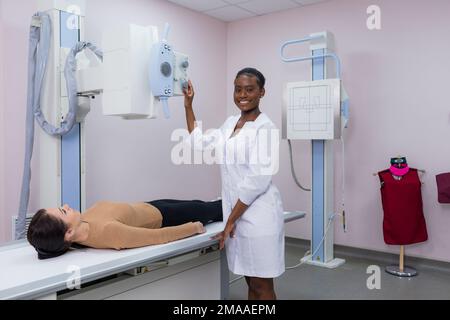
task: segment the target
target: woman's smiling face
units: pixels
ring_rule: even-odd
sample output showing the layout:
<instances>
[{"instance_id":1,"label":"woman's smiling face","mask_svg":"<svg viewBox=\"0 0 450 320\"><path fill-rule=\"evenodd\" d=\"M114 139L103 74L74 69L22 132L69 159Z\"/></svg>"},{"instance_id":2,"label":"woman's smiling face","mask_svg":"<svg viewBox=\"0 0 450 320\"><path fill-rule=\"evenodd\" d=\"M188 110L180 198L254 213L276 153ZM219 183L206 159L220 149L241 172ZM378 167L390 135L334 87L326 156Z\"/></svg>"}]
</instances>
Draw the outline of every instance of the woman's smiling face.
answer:
<instances>
[{"instance_id":1,"label":"woman's smiling face","mask_svg":"<svg viewBox=\"0 0 450 320\"><path fill-rule=\"evenodd\" d=\"M260 99L264 96L265 90L259 86L256 76L253 76L244 74L236 78L235 82L234 97L234 101L237 107L243 112L248 112L253 110L259 106Z\"/></svg>"}]
</instances>

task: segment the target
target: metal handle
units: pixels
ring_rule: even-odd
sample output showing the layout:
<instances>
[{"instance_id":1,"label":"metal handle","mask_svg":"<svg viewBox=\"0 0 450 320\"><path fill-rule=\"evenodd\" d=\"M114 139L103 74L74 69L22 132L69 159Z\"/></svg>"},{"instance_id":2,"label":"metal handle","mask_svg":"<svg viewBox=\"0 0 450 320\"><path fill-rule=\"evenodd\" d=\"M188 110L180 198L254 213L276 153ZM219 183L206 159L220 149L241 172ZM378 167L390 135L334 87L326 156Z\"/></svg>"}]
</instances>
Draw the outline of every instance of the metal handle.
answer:
<instances>
[{"instance_id":1,"label":"metal handle","mask_svg":"<svg viewBox=\"0 0 450 320\"><path fill-rule=\"evenodd\" d=\"M340 80L341 76L341 63L339 58L336 54L332 53L328 53L320 55L303 57L297 57L289 58L285 57L284 53L284 49L288 46L294 44L298 44L311 41L323 37L322 35L318 36L312 36L302 39L288 41L283 44L280 51L281 59L285 62L297 62L316 59L321 58L332 58L335 60L336 64L336 70L337 76Z\"/></svg>"},{"instance_id":2,"label":"metal handle","mask_svg":"<svg viewBox=\"0 0 450 320\"><path fill-rule=\"evenodd\" d=\"M166 42L167 42L170 30L170 26L168 22L167 24L166 22L163 35L163 40L161 41Z\"/></svg>"}]
</instances>

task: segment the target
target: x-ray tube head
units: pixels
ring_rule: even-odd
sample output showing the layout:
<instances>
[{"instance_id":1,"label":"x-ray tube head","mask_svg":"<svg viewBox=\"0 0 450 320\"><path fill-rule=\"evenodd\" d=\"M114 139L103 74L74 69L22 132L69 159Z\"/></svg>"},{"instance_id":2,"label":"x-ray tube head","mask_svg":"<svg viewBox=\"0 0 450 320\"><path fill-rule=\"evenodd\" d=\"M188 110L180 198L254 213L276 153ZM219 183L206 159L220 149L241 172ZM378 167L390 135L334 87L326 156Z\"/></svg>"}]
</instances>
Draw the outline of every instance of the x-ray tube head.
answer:
<instances>
[{"instance_id":1,"label":"x-ray tube head","mask_svg":"<svg viewBox=\"0 0 450 320\"><path fill-rule=\"evenodd\" d=\"M130 25L127 27L117 26L106 29L103 36L103 50L104 54L103 65L103 78L104 83L103 100L103 113L106 115L113 115L120 116L127 119L148 118L156 118L155 105L155 99L149 87L148 73L152 44L158 41L158 31L156 27L151 26L145 27L134 25Z\"/></svg>"},{"instance_id":2,"label":"x-ray tube head","mask_svg":"<svg viewBox=\"0 0 450 320\"><path fill-rule=\"evenodd\" d=\"M103 69L103 80L104 84L103 97L103 109L105 115L116 115L127 119L146 118L157 118L156 106L158 99L161 103L167 119L170 115L168 104L168 99L173 96L183 96L183 88L187 83L187 70L189 66L188 56L180 53L174 52L173 48L165 39L160 42L157 28L152 26L146 27L131 25L126 27L120 26L115 26L105 30L102 47L104 52ZM165 34L170 29L166 25Z\"/></svg>"},{"instance_id":3,"label":"x-ray tube head","mask_svg":"<svg viewBox=\"0 0 450 320\"><path fill-rule=\"evenodd\" d=\"M150 59L150 68L149 70L151 91L155 97L159 98L162 103L164 112L166 118L170 118L170 112L168 108L168 104L167 99L173 96L174 90L174 79L173 72L175 60L175 54L171 45L167 43L168 33L170 29L167 23L166 25L164 35L164 39L161 41L153 44Z\"/></svg>"}]
</instances>

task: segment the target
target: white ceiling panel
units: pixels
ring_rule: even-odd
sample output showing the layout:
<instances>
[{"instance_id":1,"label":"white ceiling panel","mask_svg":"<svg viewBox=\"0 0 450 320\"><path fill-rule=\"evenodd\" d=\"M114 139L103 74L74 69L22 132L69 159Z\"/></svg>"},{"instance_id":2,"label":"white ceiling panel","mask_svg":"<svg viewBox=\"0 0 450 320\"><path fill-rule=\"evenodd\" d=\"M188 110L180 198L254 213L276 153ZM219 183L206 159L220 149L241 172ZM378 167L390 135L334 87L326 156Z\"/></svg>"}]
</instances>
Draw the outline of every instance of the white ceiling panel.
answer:
<instances>
[{"instance_id":1,"label":"white ceiling panel","mask_svg":"<svg viewBox=\"0 0 450 320\"><path fill-rule=\"evenodd\" d=\"M270 0L252 0L247 2L239 4L238 6L260 15L262 15L275 12L294 8L300 5L290 0L276 0L278 1Z\"/></svg>"},{"instance_id":2,"label":"white ceiling panel","mask_svg":"<svg viewBox=\"0 0 450 320\"><path fill-rule=\"evenodd\" d=\"M227 22L253 17L289 9L302 7L304 5L309 5L331 0L166 0L179 5L188 8Z\"/></svg>"},{"instance_id":3,"label":"white ceiling panel","mask_svg":"<svg viewBox=\"0 0 450 320\"><path fill-rule=\"evenodd\" d=\"M177 4L181 6L186 7L195 11L199 11L201 12L218 8L230 5L222 0L167 0L170 2Z\"/></svg>"},{"instance_id":4,"label":"white ceiling panel","mask_svg":"<svg viewBox=\"0 0 450 320\"><path fill-rule=\"evenodd\" d=\"M221 8L212 10L205 12L205 14L212 16L221 20L229 22L256 16L256 14L251 13L241 8L234 6L229 6Z\"/></svg>"},{"instance_id":5,"label":"white ceiling panel","mask_svg":"<svg viewBox=\"0 0 450 320\"><path fill-rule=\"evenodd\" d=\"M327 1L329 0L293 0L293 1L302 5L307 5L319 3L322 2Z\"/></svg>"},{"instance_id":6,"label":"white ceiling panel","mask_svg":"<svg viewBox=\"0 0 450 320\"><path fill-rule=\"evenodd\" d=\"M251 0L223 0L223 1L228 3L229 4L237 4L244 3L249 1Z\"/></svg>"}]
</instances>

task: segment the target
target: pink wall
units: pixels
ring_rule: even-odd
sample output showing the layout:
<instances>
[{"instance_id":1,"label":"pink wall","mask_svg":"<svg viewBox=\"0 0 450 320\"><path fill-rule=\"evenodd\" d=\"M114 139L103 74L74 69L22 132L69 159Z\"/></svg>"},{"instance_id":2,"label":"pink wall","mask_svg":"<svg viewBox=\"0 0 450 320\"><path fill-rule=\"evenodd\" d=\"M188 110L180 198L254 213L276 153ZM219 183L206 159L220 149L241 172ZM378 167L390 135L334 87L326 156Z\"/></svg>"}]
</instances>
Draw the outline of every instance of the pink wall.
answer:
<instances>
[{"instance_id":1,"label":"pink wall","mask_svg":"<svg viewBox=\"0 0 450 320\"><path fill-rule=\"evenodd\" d=\"M102 116L100 103L94 103L86 120L87 186L87 206L101 199L120 201L139 201L159 198L214 199L221 193L218 167L196 166L174 166L171 161L171 149L177 143L169 141L172 131L177 128L185 128L183 99L179 97L170 101L172 116L171 120L165 120L162 115L158 120L128 121ZM226 115L225 95L226 53L226 24L217 20L161 0L88 0L87 4L86 39L101 45L101 31L116 23L132 23L144 25L156 25L162 29L166 20L172 24L170 39L178 51L189 54L192 68L190 75L196 86L196 109L198 118L203 119L206 126L217 127ZM5 131L5 154L0 157L6 168L6 177L0 181L5 199L4 208L0 208L0 242L11 239L11 216L17 214L24 156L24 144L28 37L29 21L36 9L36 1L22 0L0 0L4 14L4 40L1 48L5 63L5 92L12 92L6 98L4 112L8 121L1 124ZM39 193L37 188L38 172L34 169L30 203L30 212L37 210ZM38 152L38 146L34 151L35 159ZM3 43L8 43L10 49L4 47ZM36 168L36 158L32 165Z\"/></svg>"},{"instance_id":2,"label":"pink wall","mask_svg":"<svg viewBox=\"0 0 450 320\"><path fill-rule=\"evenodd\" d=\"M330 29L335 34L337 51L342 61L344 82L351 99L351 122L346 134L346 211L348 218L348 233L343 233L340 223L335 226L335 243L350 246L398 253L398 246L388 246L384 243L382 233L382 211L378 180L371 174L387 167L391 156L406 155L410 165L427 171L422 179L424 184L422 189L425 215L428 226L429 240L425 243L406 247L406 254L411 255L450 261L450 206L438 205L435 178L436 174L450 171L450 150L447 146L450 133L450 115L447 98L450 63L448 58L450 26L448 15L450 11L450 2L446 0L425 1L415 0L336 0L321 4L231 23L228 30L228 101L229 111L235 113L232 100L232 85L235 73L239 68L249 65L260 68L268 80L267 93L261 108L281 127L282 84L288 81L310 80L310 63L284 64L279 57L279 48L284 41L301 38L312 33ZM296 187L290 173L287 142L282 142L280 171L274 181L280 188L286 210L301 209L307 211L308 217L302 221L290 224L287 229L290 236L311 239L311 196ZM310 143L295 141L294 146L296 169L304 184L310 186L311 172L311 158ZM366 26L366 8L377 3L382 9L382 29L378 31L369 31ZM339 206L342 192L341 153L341 142L335 142L335 203ZM309 54L306 46L295 53Z\"/></svg>"},{"instance_id":3,"label":"pink wall","mask_svg":"<svg viewBox=\"0 0 450 320\"><path fill-rule=\"evenodd\" d=\"M5 167L4 163L5 159L4 154L5 135L4 110L4 74L3 51L1 46L0 48L0 226L6 225L6 221L4 221L5 215L1 214L1 213L5 211L5 192L4 188L5 172ZM3 39L4 39L3 32L3 4L3 0L0 0L0 43L4 44ZM0 242L5 241L4 237L4 232L2 232L0 236Z\"/></svg>"},{"instance_id":4,"label":"pink wall","mask_svg":"<svg viewBox=\"0 0 450 320\"><path fill-rule=\"evenodd\" d=\"M442 138L450 134L450 117L445 95L450 64L446 55L450 50L448 16L450 4L447 0L435 0L432 7L428 2L418 0L376 1L382 8L382 31L369 31L366 27L366 8L375 2L367 0L335 0L321 4L227 24L161 0L88 0L87 5L86 38L101 44L101 31L112 24L123 23L152 24L162 28L166 20L172 24L171 38L177 49L190 55L192 78L196 87L196 111L198 118L204 120L206 128L219 126L227 114L236 114L232 98L233 77L240 67L251 65L261 69L268 79L267 92L261 108L281 127L282 84L287 81L310 79L309 63L286 65L279 60L279 48L283 41L302 37L316 31L329 30L335 34L337 49L343 64L343 79L351 99L351 123L346 135L346 198L349 232L344 234L339 224L335 228L335 243L397 253L398 247L385 245L382 236L382 212L378 180L371 174L386 167L391 156L402 154L407 156L411 166L428 170L424 177L423 198L430 239L426 243L407 247L407 254L450 261L450 240L448 233L450 207L439 205L436 200L435 174L448 171L450 152ZM100 199L134 201L166 197L213 199L221 192L217 166L174 166L170 160L170 152L175 142L168 143L172 130L185 127L182 97L171 100L172 120L127 121L101 116L100 103L94 103L86 120L87 182L88 206ZM28 26L30 17L36 10L33 0L0 0L2 18L3 44L8 42L10 49L0 46L0 64L3 58L4 93L14 93L4 97L3 121L0 114L0 127L5 145L1 151L0 167L4 168L5 177L0 182L0 223L0 242L10 239L10 217L17 212L22 171L26 92L26 71ZM283 141L280 173L274 178L281 191L286 210L299 209L311 212L310 196L296 188L290 174L287 143ZM306 185L310 185L310 143L296 141L294 147L297 173ZM309 239L311 219L309 214L305 220L288 225L288 235ZM335 195L337 206L341 197L341 143L336 142ZM38 190L33 185L30 210L37 209ZM308 53L306 48L296 53Z\"/></svg>"},{"instance_id":5,"label":"pink wall","mask_svg":"<svg viewBox=\"0 0 450 320\"><path fill-rule=\"evenodd\" d=\"M4 82L2 86L4 95L2 110L4 119L1 126L2 134L5 144L2 153L2 158L5 176L0 182L4 199L0 212L1 230L0 241L6 241L11 239L11 216L16 215L18 206L23 166L25 130L26 89L29 21L36 10L35 1L23 0L12 1L8 0L0 0L1 7L3 39L1 43L0 51L2 51L4 69L2 69ZM37 192L33 189L30 196L30 207L35 206ZM34 175L36 170L33 170Z\"/></svg>"},{"instance_id":6,"label":"pink wall","mask_svg":"<svg viewBox=\"0 0 450 320\"><path fill-rule=\"evenodd\" d=\"M173 130L186 127L182 96L169 100L172 116L171 120L165 120L160 109L160 118L156 120L130 121L101 116L100 105L94 105L86 120L87 136L86 148L88 157L87 162L87 195L88 206L99 199L111 199L133 201L162 198L193 199L213 199L220 195L220 187L219 168L214 166L189 165L177 166L171 162L171 151L177 142L169 142ZM87 12L101 12L108 8L108 15L95 15L95 19L88 19L86 26L86 38L101 44L101 31L111 25L131 22L143 25L157 25L162 33L165 21L172 23L169 38L176 50L190 55L190 76L196 87L195 109L198 118L204 120L205 126L217 127L226 115L225 93L226 55L226 24L210 17L174 5L166 1L146 1L98 0L88 1ZM99 162L96 155L100 155L103 160Z\"/></svg>"}]
</instances>

